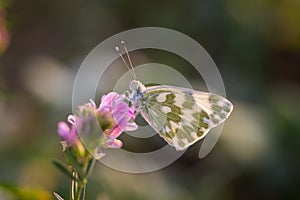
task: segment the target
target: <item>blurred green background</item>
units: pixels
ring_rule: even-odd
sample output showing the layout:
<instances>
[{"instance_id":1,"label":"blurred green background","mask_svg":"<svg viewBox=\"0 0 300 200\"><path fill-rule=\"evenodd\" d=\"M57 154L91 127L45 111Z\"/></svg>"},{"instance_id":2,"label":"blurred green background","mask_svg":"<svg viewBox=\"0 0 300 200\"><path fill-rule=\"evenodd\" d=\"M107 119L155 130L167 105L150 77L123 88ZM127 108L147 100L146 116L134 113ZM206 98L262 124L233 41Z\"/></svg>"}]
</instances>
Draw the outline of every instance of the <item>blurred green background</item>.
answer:
<instances>
[{"instance_id":1,"label":"blurred green background","mask_svg":"<svg viewBox=\"0 0 300 200\"><path fill-rule=\"evenodd\" d=\"M88 185L87 199L109 200L114 199L254 199L300 199L300 111L299 107L300 93L300 0L262 0L258 1L246 0L193 0L181 1L167 0L163 1L111 0L54 0L50 1L30 0L25 1L13 0L0 0L0 6L0 166L0 200L21 199L19 194L37 190L45 196L39 199L48 199L47 194L56 191L64 196L68 196L69 182L50 162L55 158L63 160L59 138L56 132L57 122L64 119L71 111L71 101L72 87L76 72L87 53L108 37L131 28L150 26L164 27L176 30L188 35L200 43L208 52L214 60L222 74L228 98L233 101L235 108L232 115L225 124L222 135L212 152L202 160L197 157L201 142L194 145L179 159L171 165L159 171L146 174L129 174L118 172L99 163ZM162 52L145 52L136 52L132 59L139 65L145 61L158 62L174 67L185 75L196 86L200 82L186 62ZM120 66L112 71L120 75L125 72L124 66ZM103 94L111 88L103 86Z\"/></svg>"}]
</instances>

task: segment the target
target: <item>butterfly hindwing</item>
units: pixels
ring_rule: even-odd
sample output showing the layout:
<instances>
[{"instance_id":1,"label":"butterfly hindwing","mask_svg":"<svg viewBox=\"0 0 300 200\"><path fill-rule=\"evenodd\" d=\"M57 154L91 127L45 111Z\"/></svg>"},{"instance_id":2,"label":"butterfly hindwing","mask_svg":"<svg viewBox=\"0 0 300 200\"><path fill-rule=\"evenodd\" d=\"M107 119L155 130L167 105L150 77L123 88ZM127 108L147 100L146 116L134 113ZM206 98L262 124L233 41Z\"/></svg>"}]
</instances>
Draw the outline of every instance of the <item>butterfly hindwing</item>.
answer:
<instances>
[{"instance_id":1,"label":"butterfly hindwing","mask_svg":"<svg viewBox=\"0 0 300 200\"><path fill-rule=\"evenodd\" d=\"M156 132L172 146L176 147L176 150L184 150L192 144L204 137L211 128L223 122L229 115L232 109L232 104L226 99L218 95L196 91L189 89L170 86L155 86L147 88L143 97L144 106L141 113L144 118Z\"/></svg>"}]
</instances>

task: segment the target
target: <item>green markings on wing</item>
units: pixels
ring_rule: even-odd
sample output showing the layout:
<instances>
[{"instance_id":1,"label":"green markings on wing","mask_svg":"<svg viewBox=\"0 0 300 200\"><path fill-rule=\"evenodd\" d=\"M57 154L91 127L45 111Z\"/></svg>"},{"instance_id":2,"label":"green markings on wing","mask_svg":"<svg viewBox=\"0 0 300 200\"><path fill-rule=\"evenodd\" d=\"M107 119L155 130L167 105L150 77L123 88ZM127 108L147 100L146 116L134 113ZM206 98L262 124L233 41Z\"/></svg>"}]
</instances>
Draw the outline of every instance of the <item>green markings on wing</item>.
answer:
<instances>
[{"instance_id":1,"label":"green markings on wing","mask_svg":"<svg viewBox=\"0 0 300 200\"><path fill-rule=\"evenodd\" d=\"M193 115L193 116L196 120L192 122L193 128L197 130L197 136L200 137L209 129L209 124L203 120L206 119L204 118L209 119L209 117L207 113L202 110L199 112L195 112Z\"/></svg>"},{"instance_id":2,"label":"green markings on wing","mask_svg":"<svg viewBox=\"0 0 300 200\"><path fill-rule=\"evenodd\" d=\"M180 107L176 105L175 106L175 102L176 94L172 93L166 95L166 99L164 103L163 101L162 104L163 106L167 106L171 108L171 112L167 113L167 118L176 123L179 123L182 119L180 115L182 115L182 111Z\"/></svg>"},{"instance_id":3,"label":"green markings on wing","mask_svg":"<svg viewBox=\"0 0 300 200\"><path fill-rule=\"evenodd\" d=\"M191 144L200 139L208 130L210 128L208 123L210 119L208 114L202 109L195 104L195 100L192 95L184 94L174 93L170 91L158 90L160 91L150 92L145 94L144 98L147 98L147 112L152 122L152 127L156 125L157 129L155 129L167 142L173 146L178 150L183 150ZM157 96L162 94L165 93L165 100L158 102L157 100ZM170 112L166 113L162 112L162 106L166 106L170 108ZM175 105L176 98L182 99L181 106Z\"/></svg>"},{"instance_id":4,"label":"green markings on wing","mask_svg":"<svg viewBox=\"0 0 300 200\"><path fill-rule=\"evenodd\" d=\"M210 109L212 113L210 115L211 121L212 119L213 126L215 126L221 123L228 117L232 110L233 106L231 102L230 102L226 99L218 95L214 94L210 94L209 101L211 105L211 107Z\"/></svg>"},{"instance_id":5,"label":"green markings on wing","mask_svg":"<svg viewBox=\"0 0 300 200\"><path fill-rule=\"evenodd\" d=\"M201 110L197 112L195 110L193 114L192 113L193 118L186 124L182 125L182 127L177 131L176 136L177 140L176 138L177 145L181 147L183 149L187 147L191 144L199 140L209 129L209 124L203 120L205 119L203 118L208 118L208 114L206 113L202 110ZM194 133L195 135L191 134Z\"/></svg>"},{"instance_id":6,"label":"green markings on wing","mask_svg":"<svg viewBox=\"0 0 300 200\"><path fill-rule=\"evenodd\" d=\"M169 139L171 139L175 137L178 130L178 128L176 128L172 127L171 122L171 121L176 124L179 124L182 120L181 116L182 112L180 107L175 105L174 103L175 103L176 94L172 93L168 91L158 91L156 92L147 94L146 99L148 97L147 105L148 111L149 114L154 123L154 125L157 125L157 131L161 134L162 134ZM163 93L167 93L165 101L161 102L158 102L156 97L160 94L162 94ZM167 113L164 113L161 111L163 106L169 107L171 111ZM162 131L167 126L169 130L170 131L165 131L163 134ZM156 114L157 116L154 115Z\"/></svg>"}]
</instances>

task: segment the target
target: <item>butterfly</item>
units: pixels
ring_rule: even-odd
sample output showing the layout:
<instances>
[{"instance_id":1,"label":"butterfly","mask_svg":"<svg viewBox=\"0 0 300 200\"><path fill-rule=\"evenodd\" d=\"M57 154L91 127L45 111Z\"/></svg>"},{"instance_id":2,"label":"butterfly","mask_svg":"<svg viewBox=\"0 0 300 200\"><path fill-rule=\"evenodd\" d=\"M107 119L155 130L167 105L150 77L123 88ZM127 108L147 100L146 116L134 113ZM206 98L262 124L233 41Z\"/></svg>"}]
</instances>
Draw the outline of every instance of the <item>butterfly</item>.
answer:
<instances>
[{"instance_id":1,"label":"butterfly","mask_svg":"<svg viewBox=\"0 0 300 200\"><path fill-rule=\"evenodd\" d=\"M233 109L233 104L228 100L220 95L198 91L186 88L166 85L160 85L147 87L138 80L132 80L129 85L130 91L128 95L128 99L135 108L136 114L140 114L155 131L170 145L174 147L178 151L183 151L193 144L206 136L210 129L217 126L225 121L229 116ZM126 52L131 68L128 65L117 47L116 48L125 65L131 70L132 76L136 79L136 77L128 51L123 41L121 41Z\"/></svg>"}]
</instances>

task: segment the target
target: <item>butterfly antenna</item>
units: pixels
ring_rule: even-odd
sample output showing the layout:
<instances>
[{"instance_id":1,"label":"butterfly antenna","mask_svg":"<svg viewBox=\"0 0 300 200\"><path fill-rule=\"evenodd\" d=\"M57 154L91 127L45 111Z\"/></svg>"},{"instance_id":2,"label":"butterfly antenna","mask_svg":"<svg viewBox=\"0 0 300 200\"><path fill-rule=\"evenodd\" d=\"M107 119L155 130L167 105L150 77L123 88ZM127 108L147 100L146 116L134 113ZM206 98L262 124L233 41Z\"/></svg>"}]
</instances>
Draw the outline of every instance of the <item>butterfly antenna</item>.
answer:
<instances>
[{"instance_id":1,"label":"butterfly antenna","mask_svg":"<svg viewBox=\"0 0 300 200\"><path fill-rule=\"evenodd\" d=\"M118 46L116 46L115 49L118 53L122 60L125 66L126 66L130 73L133 78L136 76L132 73L132 72L130 67L128 65L123 56L120 52L120 50Z\"/></svg>"},{"instance_id":2,"label":"butterfly antenna","mask_svg":"<svg viewBox=\"0 0 300 200\"><path fill-rule=\"evenodd\" d=\"M130 57L126 46L124 41L121 41L121 45L122 44L124 49L125 49L126 54L131 68L135 79L137 78L134 70L132 62Z\"/></svg>"}]
</instances>

